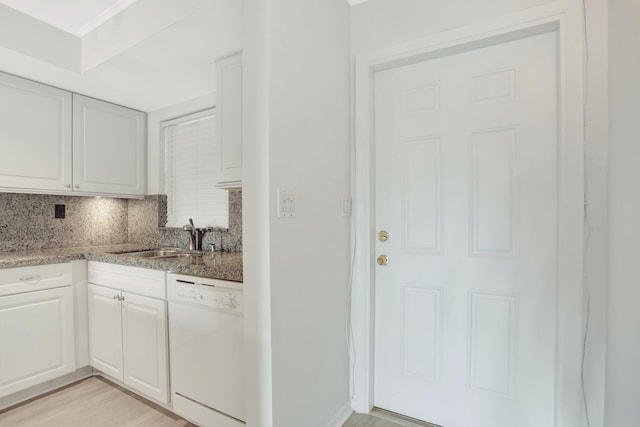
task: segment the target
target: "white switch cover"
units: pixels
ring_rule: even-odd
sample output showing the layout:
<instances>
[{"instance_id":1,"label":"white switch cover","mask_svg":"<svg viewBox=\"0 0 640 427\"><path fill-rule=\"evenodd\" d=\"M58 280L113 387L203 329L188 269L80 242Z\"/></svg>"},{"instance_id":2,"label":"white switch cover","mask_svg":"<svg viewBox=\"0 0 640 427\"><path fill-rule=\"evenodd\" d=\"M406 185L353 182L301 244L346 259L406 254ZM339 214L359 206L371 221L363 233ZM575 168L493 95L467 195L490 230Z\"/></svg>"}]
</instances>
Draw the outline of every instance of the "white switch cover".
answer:
<instances>
[{"instance_id":1,"label":"white switch cover","mask_svg":"<svg viewBox=\"0 0 640 427\"><path fill-rule=\"evenodd\" d=\"M295 198L294 194L292 190L287 190L278 188L277 205L278 210L277 214L278 218L290 218L294 217L295 213Z\"/></svg>"},{"instance_id":2,"label":"white switch cover","mask_svg":"<svg viewBox=\"0 0 640 427\"><path fill-rule=\"evenodd\" d=\"M350 217L352 214L352 199L349 197L343 197L341 200L341 216L344 217Z\"/></svg>"}]
</instances>

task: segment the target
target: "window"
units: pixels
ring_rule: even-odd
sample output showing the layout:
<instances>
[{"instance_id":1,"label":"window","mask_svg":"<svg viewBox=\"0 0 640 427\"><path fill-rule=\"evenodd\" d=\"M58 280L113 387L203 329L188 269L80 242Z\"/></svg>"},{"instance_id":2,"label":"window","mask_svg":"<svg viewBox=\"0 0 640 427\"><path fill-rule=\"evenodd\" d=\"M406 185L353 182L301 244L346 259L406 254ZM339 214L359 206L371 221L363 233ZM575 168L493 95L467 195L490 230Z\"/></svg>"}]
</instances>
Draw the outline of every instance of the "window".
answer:
<instances>
[{"instance_id":1,"label":"window","mask_svg":"<svg viewBox=\"0 0 640 427\"><path fill-rule=\"evenodd\" d=\"M191 217L197 227L216 226L228 228L228 191L216 188L218 169L215 110L211 109L161 123L164 131L165 153L165 186L168 204L168 216L167 227L181 227L187 223Z\"/></svg>"}]
</instances>

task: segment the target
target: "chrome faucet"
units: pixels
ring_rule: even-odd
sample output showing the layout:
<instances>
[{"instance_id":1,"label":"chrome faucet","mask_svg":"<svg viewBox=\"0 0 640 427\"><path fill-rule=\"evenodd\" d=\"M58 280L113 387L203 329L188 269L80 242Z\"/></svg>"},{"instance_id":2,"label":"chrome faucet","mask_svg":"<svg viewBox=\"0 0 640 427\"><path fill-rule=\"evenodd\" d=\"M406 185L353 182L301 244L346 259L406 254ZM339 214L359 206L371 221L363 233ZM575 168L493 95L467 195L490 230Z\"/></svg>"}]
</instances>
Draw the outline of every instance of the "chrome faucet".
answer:
<instances>
[{"instance_id":1,"label":"chrome faucet","mask_svg":"<svg viewBox=\"0 0 640 427\"><path fill-rule=\"evenodd\" d=\"M210 226L205 228L196 228L193 222L192 218L189 218L189 224L183 226L183 230L188 231L189 233L189 249L192 250L202 251L202 245L204 234L208 231L212 231L221 229L218 227L214 227Z\"/></svg>"},{"instance_id":2,"label":"chrome faucet","mask_svg":"<svg viewBox=\"0 0 640 427\"><path fill-rule=\"evenodd\" d=\"M183 226L183 230L188 231L189 233L189 249L192 250L196 250L198 245L198 232L196 228L192 219L193 218L189 218L189 224Z\"/></svg>"}]
</instances>

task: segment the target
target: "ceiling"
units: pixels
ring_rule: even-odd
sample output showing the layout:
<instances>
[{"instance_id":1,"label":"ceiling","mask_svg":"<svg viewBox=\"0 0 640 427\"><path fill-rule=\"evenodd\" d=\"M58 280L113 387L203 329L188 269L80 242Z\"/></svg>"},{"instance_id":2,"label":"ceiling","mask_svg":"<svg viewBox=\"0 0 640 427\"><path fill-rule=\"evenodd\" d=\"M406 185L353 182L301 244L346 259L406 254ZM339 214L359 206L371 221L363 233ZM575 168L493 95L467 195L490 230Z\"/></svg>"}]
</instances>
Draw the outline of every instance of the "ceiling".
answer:
<instances>
[{"instance_id":1,"label":"ceiling","mask_svg":"<svg viewBox=\"0 0 640 427\"><path fill-rule=\"evenodd\" d=\"M241 49L242 27L241 16L243 0L94 0L0 0L0 70L76 92L146 111L152 111L196 98L215 91L215 59Z\"/></svg>"},{"instance_id":2,"label":"ceiling","mask_svg":"<svg viewBox=\"0 0 640 427\"><path fill-rule=\"evenodd\" d=\"M40 0L0 0L1 3L78 37L82 37L138 0L70 0L62 1Z\"/></svg>"}]
</instances>

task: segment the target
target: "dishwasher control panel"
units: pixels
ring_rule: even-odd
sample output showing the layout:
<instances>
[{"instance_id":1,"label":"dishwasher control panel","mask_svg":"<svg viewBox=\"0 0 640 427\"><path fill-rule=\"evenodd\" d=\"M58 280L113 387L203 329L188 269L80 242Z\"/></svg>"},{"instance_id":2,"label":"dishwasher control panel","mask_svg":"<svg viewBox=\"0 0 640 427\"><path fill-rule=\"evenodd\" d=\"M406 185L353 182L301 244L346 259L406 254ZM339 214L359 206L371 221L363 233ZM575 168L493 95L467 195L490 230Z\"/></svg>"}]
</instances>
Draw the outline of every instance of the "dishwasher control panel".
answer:
<instances>
[{"instance_id":1,"label":"dishwasher control panel","mask_svg":"<svg viewBox=\"0 0 640 427\"><path fill-rule=\"evenodd\" d=\"M186 302L209 307L217 309L239 313L243 313L243 296L241 290L224 287L217 284L208 283L204 283L197 280L185 280L185 278L174 278L169 281L169 298L176 301ZM222 281L216 281L223 283Z\"/></svg>"}]
</instances>

